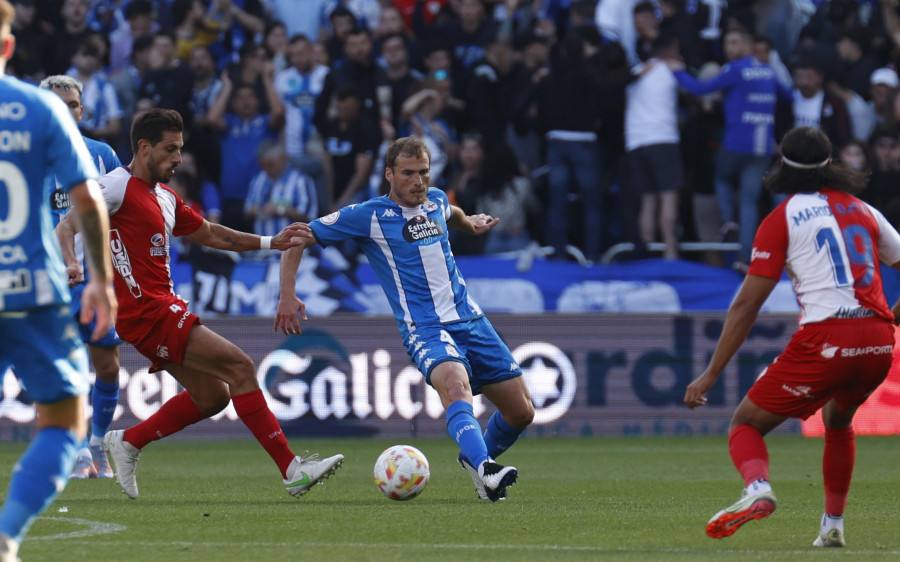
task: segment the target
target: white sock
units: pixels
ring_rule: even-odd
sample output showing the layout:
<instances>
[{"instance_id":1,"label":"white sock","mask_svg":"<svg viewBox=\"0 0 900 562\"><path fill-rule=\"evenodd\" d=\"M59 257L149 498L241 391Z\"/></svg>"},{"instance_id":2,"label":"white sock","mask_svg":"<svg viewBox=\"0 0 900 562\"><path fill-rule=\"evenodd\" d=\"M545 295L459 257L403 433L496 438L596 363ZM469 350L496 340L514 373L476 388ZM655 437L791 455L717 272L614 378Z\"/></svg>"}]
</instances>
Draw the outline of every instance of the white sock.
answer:
<instances>
[{"instance_id":1,"label":"white sock","mask_svg":"<svg viewBox=\"0 0 900 562\"><path fill-rule=\"evenodd\" d=\"M89 446L92 447L97 447L102 445L103 443L103 438L104 437L100 436L91 435L89 439Z\"/></svg>"},{"instance_id":2,"label":"white sock","mask_svg":"<svg viewBox=\"0 0 900 562\"><path fill-rule=\"evenodd\" d=\"M821 529L822 535L833 529L839 529L843 533L844 527L844 521L842 515L838 516L828 515L830 514L824 514L822 520L821 525Z\"/></svg>"},{"instance_id":3,"label":"white sock","mask_svg":"<svg viewBox=\"0 0 900 562\"><path fill-rule=\"evenodd\" d=\"M747 495L757 495L762 493L771 492L772 488L770 484L767 480L760 479L750 483L746 489Z\"/></svg>"}]
</instances>

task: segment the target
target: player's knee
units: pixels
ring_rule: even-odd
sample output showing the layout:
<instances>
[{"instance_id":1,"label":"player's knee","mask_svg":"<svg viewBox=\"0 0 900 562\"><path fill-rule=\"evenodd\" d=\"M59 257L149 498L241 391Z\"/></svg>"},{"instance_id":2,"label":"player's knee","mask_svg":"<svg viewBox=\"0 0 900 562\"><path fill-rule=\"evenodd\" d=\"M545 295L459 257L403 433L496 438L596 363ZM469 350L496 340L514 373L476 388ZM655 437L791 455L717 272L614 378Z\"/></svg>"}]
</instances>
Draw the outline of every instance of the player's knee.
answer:
<instances>
[{"instance_id":1,"label":"player's knee","mask_svg":"<svg viewBox=\"0 0 900 562\"><path fill-rule=\"evenodd\" d=\"M219 413L229 405L231 397L227 390L223 388L223 391L200 396L192 395L195 404L200 411L208 417L213 416Z\"/></svg>"},{"instance_id":2,"label":"player's knee","mask_svg":"<svg viewBox=\"0 0 900 562\"><path fill-rule=\"evenodd\" d=\"M226 368L228 375L228 379L233 383L238 383L245 384L256 379L255 367L251 358L243 352L238 351L229 358Z\"/></svg>"},{"instance_id":3,"label":"player's knee","mask_svg":"<svg viewBox=\"0 0 900 562\"><path fill-rule=\"evenodd\" d=\"M535 412L533 405L529 403L521 411L513 413L513 414L507 422L512 426L520 429L524 429L531 424L534 418Z\"/></svg>"}]
</instances>

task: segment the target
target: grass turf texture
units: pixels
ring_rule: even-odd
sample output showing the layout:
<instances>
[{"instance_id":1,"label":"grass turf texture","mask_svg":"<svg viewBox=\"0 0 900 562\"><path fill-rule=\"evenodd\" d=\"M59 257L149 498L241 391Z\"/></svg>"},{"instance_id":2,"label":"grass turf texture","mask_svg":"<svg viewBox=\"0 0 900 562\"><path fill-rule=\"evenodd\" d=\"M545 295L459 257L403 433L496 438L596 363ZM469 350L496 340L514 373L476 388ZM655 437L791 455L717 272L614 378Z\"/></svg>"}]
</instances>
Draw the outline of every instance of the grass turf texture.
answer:
<instances>
[{"instance_id":1,"label":"grass turf texture","mask_svg":"<svg viewBox=\"0 0 900 562\"><path fill-rule=\"evenodd\" d=\"M741 484L727 454L726 438L721 437L580 439L525 438L501 460L519 467L520 480L503 503L478 502L471 479L456 462L456 449L450 440L408 439L431 460L431 481L421 496L409 502L392 502L376 491L371 470L378 454L397 439L291 440L295 451L311 450L326 455L342 452L347 458L335 476L297 501L283 490L277 470L256 442L247 440L222 442L161 442L147 447L138 466L139 500L128 500L113 480L73 481L37 523L19 553L26 562L68 560L140 562L144 561L429 560L717 560L832 560L836 555L855 560L896 560L900 555L898 502L900 495L900 438L859 438L856 470L846 518L847 548L825 551L811 547L822 514L821 439L781 436L770 437L771 473L779 504L772 518L747 524L732 537L716 541L705 536L704 527L710 515L739 498ZM0 450L0 485L6 488L12 464L25 445L6 443ZM124 529L99 535L113 523Z\"/></svg>"}]
</instances>

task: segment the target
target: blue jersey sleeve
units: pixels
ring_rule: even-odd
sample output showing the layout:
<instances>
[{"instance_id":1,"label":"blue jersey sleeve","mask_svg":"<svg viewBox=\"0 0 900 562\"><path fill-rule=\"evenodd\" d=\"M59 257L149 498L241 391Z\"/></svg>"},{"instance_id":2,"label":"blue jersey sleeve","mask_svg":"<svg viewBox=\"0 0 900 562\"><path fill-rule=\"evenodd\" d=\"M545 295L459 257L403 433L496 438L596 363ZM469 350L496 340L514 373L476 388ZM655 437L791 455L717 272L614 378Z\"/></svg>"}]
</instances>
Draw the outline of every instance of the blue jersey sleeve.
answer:
<instances>
[{"instance_id":1,"label":"blue jersey sleeve","mask_svg":"<svg viewBox=\"0 0 900 562\"><path fill-rule=\"evenodd\" d=\"M309 225L316 239L321 245L325 246L353 238L368 238L371 229L372 217L374 210L364 203L345 207L335 212L312 221Z\"/></svg>"},{"instance_id":2,"label":"blue jersey sleeve","mask_svg":"<svg viewBox=\"0 0 900 562\"><path fill-rule=\"evenodd\" d=\"M674 73L679 86L690 93L696 95L702 95L713 92L729 89L735 85L740 79L741 69L732 64L725 66L719 75L709 80L701 81L695 78L686 71L681 70Z\"/></svg>"},{"instance_id":3,"label":"blue jersey sleeve","mask_svg":"<svg viewBox=\"0 0 900 562\"><path fill-rule=\"evenodd\" d=\"M85 143L74 120L62 100L56 95L48 92L45 98L50 111L44 131L48 140L47 162L61 188L66 191L88 179L99 177L98 169L93 163Z\"/></svg>"}]
</instances>

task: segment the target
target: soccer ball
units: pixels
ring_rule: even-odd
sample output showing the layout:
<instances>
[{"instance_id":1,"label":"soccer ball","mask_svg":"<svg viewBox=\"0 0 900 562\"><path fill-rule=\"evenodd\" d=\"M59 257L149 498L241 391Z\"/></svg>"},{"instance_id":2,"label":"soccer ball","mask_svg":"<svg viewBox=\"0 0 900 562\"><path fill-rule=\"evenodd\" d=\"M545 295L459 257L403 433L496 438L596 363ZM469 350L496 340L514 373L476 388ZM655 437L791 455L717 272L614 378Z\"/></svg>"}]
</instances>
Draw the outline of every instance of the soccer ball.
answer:
<instances>
[{"instance_id":1,"label":"soccer ball","mask_svg":"<svg viewBox=\"0 0 900 562\"><path fill-rule=\"evenodd\" d=\"M407 445L395 445L382 452L374 465L374 481L377 488L389 499L400 501L410 500L419 495L425 488L429 480L430 474L429 462L423 453L414 447Z\"/></svg>"}]
</instances>

